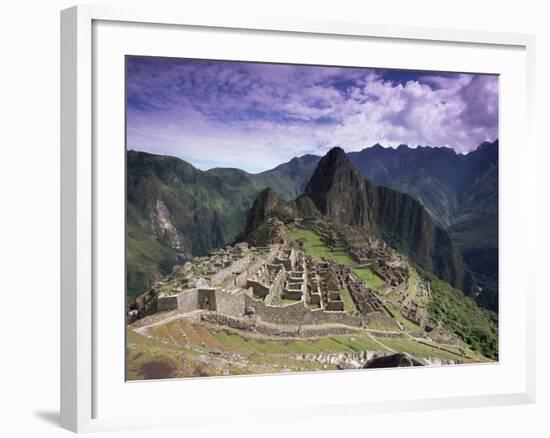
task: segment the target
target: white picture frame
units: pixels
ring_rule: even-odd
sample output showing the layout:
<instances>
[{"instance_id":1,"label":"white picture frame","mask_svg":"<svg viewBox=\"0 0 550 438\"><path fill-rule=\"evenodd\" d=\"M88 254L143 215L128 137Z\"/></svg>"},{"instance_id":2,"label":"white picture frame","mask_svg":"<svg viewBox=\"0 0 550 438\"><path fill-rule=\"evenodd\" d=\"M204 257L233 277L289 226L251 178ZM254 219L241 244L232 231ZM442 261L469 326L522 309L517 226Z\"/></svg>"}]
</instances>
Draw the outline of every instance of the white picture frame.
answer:
<instances>
[{"instance_id":1,"label":"white picture frame","mask_svg":"<svg viewBox=\"0 0 550 438\"><path fill-rule=\"evenodd\" d=\"M129 411L116 413L105 405L106 393L113 404L121 404L120 392L107 390L110 381L132 389L129 398L144 390L157 395L185 384L187 391L213 391L223 386L223 391L244 392L265 387L264 392L291 387L311 388L324 378L329 392L363 379L358 373L319 373L312 375L240 377L191 381L132 383L120 382L120 370L106 378L105 354L98 354L106 345L104 333L107 328L117 330L125 314L120 312L120 321L96 316L106 307L105 300L98 299L98 287L105 283L102 256L103 210L97 206L103 202L104 186L117 181L107 176L120 171L120 150L112 149L113 167L106 166L105 134L94 125L101 122L102 97L96 93L106 62L94 64L107 51L103 34L95 26L105 22L107 36L113 44L111 56L119 56L125 49L115 27L131 25L131 32L139 32L138 26L148 26L151 33L171 32L179 28L198 30L203 34L233 30L242 38L257 38L265 32L275 39L288 37L305 38L312 36L338 39L341 44L353 40L355 45L365 41L399 44L406 42L410 47L451 44L466 50L491 50L503 54L500 63L504 66L508 52L517 62L509 78L517 78L515 97L520 107L514 130L508 138L524 137L523 152L535 149L533 133L534 107L534 35L379 25L363 23L318 22L305 19L274 19L242 16L239 20L213 16L200 16L184 10L168 11L155 8L140 10L87 6L77 6L61 12L61 385L61 426L75 432L201 424L206 418L206 399L198 397L193 414L182 407L170 412L152 407L149 416ZM319 398L314 391L296 402L308 416L359 415L370 412L395 412L414 409L433 409L531 403L535 401L535 325L534 292L535 272L526 264L519 264L517 274L509 274L510 285L514 280L513 275L529 278L514 297L506 295L501 323L505 332L510 321L508 309L519 309L514 323L520 348L513 359L506 355L491 373L501 372L500 379L507 378L511 384L501 390L494 386L482 393L435 390L429 395L388 393L388 397L363 397L359 395L329 403ZM516 187L501 181L502 208L510 208L507 196L518 196L525 205L535 206L535 154L524 153L522 157L508 156L508 163L519 165ZM517 248L535 247L535 217L519 207L514 214L529 224L521 242L506 231L513 229L515 216L502 225L501 242L511 240L500 264L506 267L507 253ZM479 366L460 368L466 371L414 370L422 381L426 372L437 374L439 379L460 379L467 375L484 380L488 367ZM269 407L256 406L252 410L237 406L226 412L220 406L209 406L220 423L236 417L262 417ZM411 370L385 370L398 380L408 382ZM293 417L292 406L285 407L278 398L280 412ZM120 290L120 300L116 300L112 314L118 315L124 292ZM438 61L425 61L427 69L435 68ZM97 154L98 140L104 148ZM507 370L508 360L516 364ZM156 50L153 37L150 50ZM460 66L461 59L454 59L455 65ZM512 113L501 118L509 121ZM501 73L498 66L491 73ZM505 110L510 101L501 104Z\"/></svg>"}]
</instances>

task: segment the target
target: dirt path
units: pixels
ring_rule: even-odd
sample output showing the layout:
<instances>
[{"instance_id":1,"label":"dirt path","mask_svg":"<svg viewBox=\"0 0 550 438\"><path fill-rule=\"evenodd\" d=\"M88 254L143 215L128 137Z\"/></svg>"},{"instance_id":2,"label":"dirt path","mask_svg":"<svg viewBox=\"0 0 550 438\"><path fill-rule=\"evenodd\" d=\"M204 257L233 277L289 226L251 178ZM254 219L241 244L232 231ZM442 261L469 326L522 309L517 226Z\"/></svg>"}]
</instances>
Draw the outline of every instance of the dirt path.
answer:
<instances>
[{"instance_id":1,"label":"dirt path","mask_svg":"<svg viewBox=\"0 0 550 438\"><path fill-rule=\"evenodd\" d=\"M180 319L193 319L197 316L203 311L200 310L196 310L188 313L178 313L172 314L163 319L155 320L136 327L129 326L131 329L140 334L145 334L149 328L156 326L163 325L167 324L173 321Z\"/></svg>"},{"instance_id":2,"label":"dirt path","mask_svg":"<svg viewBox=\"0 0 550 438\"><path fill-rule=\"evenodd\" d=\"M374 337L372 334L368 333L367 336L374 342L390 352L397 353L397 351L387 346Z\"/></svg>"}]
</instances>

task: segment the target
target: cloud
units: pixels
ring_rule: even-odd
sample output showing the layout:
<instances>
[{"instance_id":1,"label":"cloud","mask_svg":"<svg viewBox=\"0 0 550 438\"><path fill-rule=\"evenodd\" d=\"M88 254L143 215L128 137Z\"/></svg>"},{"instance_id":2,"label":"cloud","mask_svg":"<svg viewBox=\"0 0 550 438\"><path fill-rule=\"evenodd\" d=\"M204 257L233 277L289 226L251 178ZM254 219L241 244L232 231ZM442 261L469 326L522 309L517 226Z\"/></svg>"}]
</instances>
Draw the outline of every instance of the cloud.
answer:
<instances>
[{"instance_id":1,"label":"cloud","mask_svg":"<svg viewBox=\"0 0 550 438\"><path fill-rule=\"evenodd\" d=\"M498 138L498 77L488 75L420 73L366 69L264 64L237 62L195 61L172 59L134 57L127 61L127 135L129 148L179 156L203 168L214 165L238 167L251 171L268 169L293 157L308 153L322 154L332 146L339 145L348 150L358 150L376 143L391 147L401 144L451 147L458 152L469 152L486 140Z\"/></svg>"}]
</instances>

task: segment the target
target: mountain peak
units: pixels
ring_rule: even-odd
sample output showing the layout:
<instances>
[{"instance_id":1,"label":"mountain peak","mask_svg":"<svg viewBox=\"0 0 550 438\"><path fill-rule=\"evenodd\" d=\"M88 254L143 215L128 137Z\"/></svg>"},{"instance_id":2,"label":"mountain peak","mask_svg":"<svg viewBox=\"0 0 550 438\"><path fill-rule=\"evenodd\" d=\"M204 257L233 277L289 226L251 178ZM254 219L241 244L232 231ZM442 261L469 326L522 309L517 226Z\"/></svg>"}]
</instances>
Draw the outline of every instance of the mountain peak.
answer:
<instances>
[{"instance_id":1,"label":"mountain peak","mask_svg":"<svg viewBox=\"0 0 550 438\"><path fill-rule=\"evenodd\" d=\"M488 150L493 150L498 148L498 145L499 143L497 138L494 142L486 141L483 142L473 151L472 152Z\"/></svg>"},{"instance_id":2,"label":"mountain peak","mask_svg":"<svg viewBox=\"0 0 550 438\"><path fill-rule=\"evenodd\" d=\"M363 226L371 226L371 220L367 205L367 201L364 181L349 160L342 148L334 147L320 160L305 189L305 194L310 197L320 212L336 223Z\"/></svg>"},{"instance_id":3,"label":"mountain peak","mask_svg":"<svg viewBox=\"0 0 550 438\"><path fill-rule=\"evenodd\" d=\"M247 235L254 231L259 225L266 221L271 211L276 207L279 202L279 198L278 197L271 187L265 187L257 196L247 216L247 222L245 230L245 235Z\"/></svg>"},{"instance_id":4,"label":"mountain peak","mask_svg":"<svg viewBox=\"0 0 550 438\"><path fill-rule=\"evenodd\" d=\"M327 153L324 158L326 157L331 160L341 159L346 157L346 153L345 152L341 147L337 146L335 146L330 149Z\"/></svg>"},{"instance_id":5,"label":"mountain peak","mask_svg":"<svg viewBox=\"0 0 550 438\"><path fill-rule=\"evenodd\" d=\"M360 152L368 151L369 150L378 151L386 149L379 143L377 143L371 146L364 147Z\"/></svg>"}]
</instances>

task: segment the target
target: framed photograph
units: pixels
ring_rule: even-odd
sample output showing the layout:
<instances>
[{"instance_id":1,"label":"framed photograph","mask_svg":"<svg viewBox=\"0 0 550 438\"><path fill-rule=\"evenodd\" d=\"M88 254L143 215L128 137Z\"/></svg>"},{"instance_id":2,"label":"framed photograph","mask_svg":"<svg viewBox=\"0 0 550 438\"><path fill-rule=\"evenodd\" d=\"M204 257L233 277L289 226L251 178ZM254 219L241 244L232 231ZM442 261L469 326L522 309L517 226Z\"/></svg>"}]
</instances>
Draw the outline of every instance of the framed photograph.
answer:
<instances>
[{"instance_id":1,"label":"framed photograph","mask_svg":"<svg viewBox=\"0 0 550 438\"><path fill-rule=\"evenodd\" d=\"M62 426L75 431L198 425L215 419L220 423L236 418L265 418L273 411L286 416L362 415L371 412L529 403L535 400L534 299L535 272L527 257L535 243L533 138L534 36L300 20L244 19L238 21L174 12L75 7L61 13L62 193Z\"/></svg>"}]
</instances>

